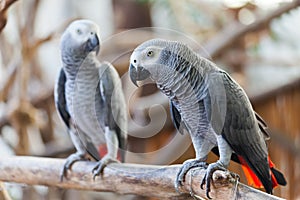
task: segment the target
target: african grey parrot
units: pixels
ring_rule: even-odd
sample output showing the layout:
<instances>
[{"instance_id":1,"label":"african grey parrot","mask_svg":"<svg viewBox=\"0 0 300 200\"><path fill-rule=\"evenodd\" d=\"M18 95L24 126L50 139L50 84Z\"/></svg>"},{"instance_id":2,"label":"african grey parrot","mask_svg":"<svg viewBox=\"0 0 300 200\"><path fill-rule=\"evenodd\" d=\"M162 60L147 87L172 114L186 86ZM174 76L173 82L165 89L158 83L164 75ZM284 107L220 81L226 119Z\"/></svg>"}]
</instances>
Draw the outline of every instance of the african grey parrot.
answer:
<instances>
[{"instance_id":1,"label":"african grey parrot","mask_svg":"<svg viewBox=\"0 0 300 200\"><path fill-rule=\"evenodd\" d=\"M129 69L132 82L137 86L137 81L141 81L149 78L156 83L157 87L169 98L171 115L175 126L181 133L188 132L191 137L194 148L196 152L196 158L185 161L177 175L175 183L176 189L184 183L186 174L192 167L207 167L206 175L201 184L201 189L206 183L206 194L209 199L210 185L212 175L215 170L227 170L232 154L234 158L239 158L239 162L251 169L257 176L268 193L272 193L273 186L277 185L276 178L279 184L286 184L283 175L272 166L272 174L270 170L267 148L265 140L268 136L265 123L253 110L249 100L244 91L227 73L219 68L212 62L198 55L191 49L187 46L179 42L159 39L154 39L145 42L138 46L133 52L130 58L130 65ZM207 166L205 161L209 152L217 147L220 157L218 161Z\"/></svg>"},{"instance_id":2,"label":"african grey parrot","mask_svg":"<svg viewBox=\"0 0 300 200\"><path fill-rule=\"evenodd\" d=\"M108 164L116 161L119 150L123 162L127 138L127 111L124 96L122 90L121 81L117 72L111 64L107 62L100 63L96 57L100 47L99 34L99 28L94 22L87 20L76 20L69 25L61 37L61 57L63 65L56 84L55 93L55 99L56 107L62 119L66 125L71 138L77 152L68 157L61 172L60 176L62 180L66 172L74 162L85 159L88 154L98 161L93 171L93 177L102 172L103 168ZM106 144L107 151L107 155L100 155L102 151L100 147Z\"/></svg>"}]
</instances>

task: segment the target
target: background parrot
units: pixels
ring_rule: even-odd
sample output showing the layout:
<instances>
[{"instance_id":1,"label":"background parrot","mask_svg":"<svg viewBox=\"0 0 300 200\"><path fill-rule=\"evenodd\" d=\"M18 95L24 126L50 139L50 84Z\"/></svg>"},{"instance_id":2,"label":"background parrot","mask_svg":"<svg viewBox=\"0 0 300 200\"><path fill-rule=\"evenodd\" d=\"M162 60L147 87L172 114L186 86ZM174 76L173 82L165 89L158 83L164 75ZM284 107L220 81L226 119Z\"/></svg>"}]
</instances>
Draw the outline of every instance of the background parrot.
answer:
<instances>
[{"instance_id":1,"label":"background parrot","mask_svg":"<svg viewBox=\"0 0 300 200\"><path fill-rule=\"evenodd\" d=\"M125 100L122 90L121 81L117 72L111 64L106 62L101 63L97 60L96 56L99 51L100 44L99 37L99 28L94 22L87 20L78 20L71 23L64 32L61 38L61 57L63 65L59 75L55 90L55 101L57 109L64 122L68 128L69 133L77 152L68 157L61 172L60 176L62 180L66 172L75 161L86 159L87 154L91 156L98 162L93 171L94 178L102 171L105 166L111 162L115 162L118 154L118 149L120 148L121 161L124 161L127 133L127 112ZM99 152L100 146L106 143L107 149L107 153L102 159Z\"/></svg>"},{"instance_id":2,"label":"background parrot","mask_svg":"<svg viewBox=\"0 0 300 200\"><path fill-rule=\"evenodd\" d=\"M210 185L212 175L215 170L226 170L229 164L231 158L243 165L243 169L248 172L254 183L262 184L268 193L272 193L272 189L278 184L286 185L285 178L279 171L275 170L273 164L268 157L267 147L265 141L268 137L266 130L266 124L253 110L249 100L244 91L227 73L208 60L198 55L191 49L187 46L179 42L159 39L154 39L145 42L137 47L131 55L129 71L132 82L137 86L137 81L141 81L149 78L156 83L157 87L170 99L170 109L173 122L176 128L182 133L187 131L191 137L194 148L196 152L196 158L185 161L177 175L175 183L176 189L184 183L186 174L192 167L207 167L206 174L201 184L201 189L206 183L206 194L209 199ZM207 166L206 161L208 153L212 150L221 156L218 161Z\"/></svg>"}]
</instances>

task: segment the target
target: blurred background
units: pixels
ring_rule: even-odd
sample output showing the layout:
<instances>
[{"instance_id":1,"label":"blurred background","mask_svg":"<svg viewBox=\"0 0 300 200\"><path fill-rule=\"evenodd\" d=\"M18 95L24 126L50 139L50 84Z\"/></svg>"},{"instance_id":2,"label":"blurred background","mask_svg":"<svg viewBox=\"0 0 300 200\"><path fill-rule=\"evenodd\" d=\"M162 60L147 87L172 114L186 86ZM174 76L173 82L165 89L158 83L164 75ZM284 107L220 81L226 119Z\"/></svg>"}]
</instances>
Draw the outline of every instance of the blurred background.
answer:
<instances>
[{"instance_id":1,"label":"blurred background","mask_svg":"<svg viewBox=\"0 0 300 200\"><path fill-rule=\"evenodd\" d=\"M168 104L168 99L151 84L138 89L133 86L127 75L129 56L133 49L142 42L150 38L159 37L184 41L200 54L212 60L232 75L246 91L255 109L266 121L270 129L271 139L268 143L270 156L278 168L285 174L288 183L287 187L277 187L274 194L287 199L300 199L300 83L300 16L299 1L279 0L213 0L184 0L180 1L162 0L12 0L0 0L0 156L13 155L26 155L64 158L75 151L64 126L56 112L53 99L53 90L56 77L61 67L59 44L60 35L72 20L83 18L94 20L100 26L102 43L99 59L112 62L122 78L125 95L127 96L130 117L129 124L129 151L126 162L167 165L181 163L189 158L194 158L194 151L188 136L177 134L170 120ZM126 199L130 200L147 199L156 199L129 195L123 196L110 193L89 192L18 184L5 184L0 189L0 199ZM230 163L230 170L240 174L242 182L246 183L242 170L236 163ZM214 161L218 158L210 154L208 162ZM8 191L6 198L1 191Z\"/></svg>"}]
</instances>

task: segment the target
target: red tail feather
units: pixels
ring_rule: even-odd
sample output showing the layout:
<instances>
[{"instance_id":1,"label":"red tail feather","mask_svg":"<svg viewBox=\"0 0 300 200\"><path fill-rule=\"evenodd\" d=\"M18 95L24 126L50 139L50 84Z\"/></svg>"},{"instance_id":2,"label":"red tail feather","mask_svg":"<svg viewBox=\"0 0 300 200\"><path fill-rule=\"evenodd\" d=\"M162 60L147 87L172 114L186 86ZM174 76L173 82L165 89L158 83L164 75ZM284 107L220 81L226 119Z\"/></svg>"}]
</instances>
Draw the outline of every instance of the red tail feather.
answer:
<instances>
[{"instance_id":1,"label":"red tail feather","mask_svg":"<svg viewBox=\"0 0 300 200\"><path fill-rule=\"evenodd\" d=\"M101 159L102 158L107 154L107 148L105 144L101 145L98 147L99 154ZM117 158L120 162L121 160L121 155L119 151L118 152Z\"/></svg>"},{"instance_id":2,"label":"red tail feather","mask_svg":"<svg viewBox=\"0 0 300 200\"><path fill-rule=\"evenodd\" d=\"M238 156L239 159L242 165L242 168L247 179L248 183L248 185L250 185L257 188L263 188L263 186L261 182L255 174L251 169L244 159L240 156ZM273 188L277 186L278 186L277 180L276 179L274 175L270 172L271 173L271 177L273 186ZM268 158L270 169L276 166L274 164L269 157Z\"/></svg>"},{"instance_id":3,"label":"red tail feather","mask_svg":"<svg viewBox=\"0 0 300 200\"><path fill-rule=\"evenodd\" d=\"M263 186L261 182L255 174L251 169L244 159L240 156L238 156L239 159L241 163L242 167L243 170L245 175L248 182L248 185L250 185L257 188L263 188Z\"/></svg>"}]
</instances>

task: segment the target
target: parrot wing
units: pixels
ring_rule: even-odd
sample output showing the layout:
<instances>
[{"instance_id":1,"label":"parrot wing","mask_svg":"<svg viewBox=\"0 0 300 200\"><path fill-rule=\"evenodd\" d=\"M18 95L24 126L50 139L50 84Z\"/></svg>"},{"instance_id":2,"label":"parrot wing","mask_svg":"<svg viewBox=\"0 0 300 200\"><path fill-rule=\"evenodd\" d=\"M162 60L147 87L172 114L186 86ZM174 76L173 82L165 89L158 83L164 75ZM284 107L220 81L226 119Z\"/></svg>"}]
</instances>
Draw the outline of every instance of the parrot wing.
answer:
<instances>
[{"instance_id":1,"label":"parrot wing","mask_svg":"<svg viewBox=\"0 0 300 200\"><path fill-rule=\"evenodd\" d=\"M269 140L270 139L270 135L268 131L267 132L268 127L266 123L263 119L259 114L255 112L256 119L258 123L259 127L261 131L264 135L265 140Z\"/></svg>"},{"instance_id":2,"label":"parrot wing","mask_svg":"<svg viewBox=\"0 0 300 200\"><path fill-rule=\"evenodd\" d=\"M110 63L105 62L100 65L99 72L100 80L99 85L101 97L104 104L105 112L101 114L105 117L103 118L104 122L104 125L108 127L112 130L115 130L116 132L119 144L119 148L122 149L121 154L121 161L125 160L125 150L127 145L126 142L127 141L126 134L123 132L125 128L124 127L127 120L123 119L127 116L122 116L121 111L126 108L121 106L123 102L116 102L122 100L124 96L117 96L119 92L123 92L114 90L120 87L116 84L121 84L121 81L117 72Z\"/></svg>"},{"instance_id":3,"label":"parrot wing","mask_svg":"<svg viewBox=\"0 0 300 200\"><path fill-rule=\"evenodd\" d=\"M254 186L258 188L261 188L262 185L260 181L257 181L256 175L254 178L253 173L249 172L252 171L248 166L247 163L243 162L243 159L234 152L233 152L231 156L231 160L237 163L241 164L244 171L249 184ZM284 176L280 171L276 169L270 158L269 159L269 164L272 174L272 179L273 187L275 187L278 185L276 184L283 185L283 186L287 184L286 180ZM266 124L262 118L255 112L255 115L260 129L264 135L264 139L266 140L270 139L270 137L269 133L265 130L268 129L268 128ZM220 156L219 153L218 147L214 147L212 150L212 151L215 155Z\"/></svg>"},{"instance_id":4,"label":"parrot wing","mask_svg":"<svg viewBox=\"0 0 300 200\"><path fill-rule=\"evenodd\" d=\"M65 73L63 69L61 69L56 85L54 96L55 96L55 104L60 116L68 128L70 128L70 115L67 109L65 94L65 89L66 77Z\"/></svg>"},{"instance_id":5,"label":"parrot wing","mask_svg":"<svg viewBox=\"0 0 300 200\"><path fill-rule=\"evenodd\" d=\"M186 124L182 121L180 113L173 103L172 101L169 102L170 106L170 113L172 121L175 127L179 133L183 135L186 131L188 134L188 130Z\"/></svg>"},{"instance_id":6,"label":"parrot wing","mask_svg":"<svg viewBox=\"0 0 300 200\"><path fill-rule=\"evenodd\" d=\"M65 95L65 89L66 77L65 73L63 69L61 69L57 82L54 95L55 97L55 104L59 113L59 114L64 122L68 128L69 130L71 125L70 122L71 117L68 111ZM87 142L86 149L89 154L96 160L100 160L99 154L97 150L93 144L91 142Z\"/></svg>"},{"instance_id":7,"label":"parrot wing","mask_svg":"<svg viewBox=\"0 0 300 200\"><path fill-rule=\"evenodd\" d=\"M267 132L268 127L266 123L262 118L260 115L255 112L255 114L257 121L259 125L259 127L263 134L264 134L265 140L269 140L270 139L270 135L269 132ZM231 157L231 160L237 163L241 164L239 159L236 153L233 153ZM214 147L212 150L212 151L215 155L219 156L219 152L218 147Z\"/></svg>"},{"instance_id":8,"label":"parrot wing","mask_svg":"<svg viewBox=\"0 0 300 200\"><path fill-rule=\"evenodd\" d=\"M260 127L264 127L262 122L257 122L256 116L252 109L251 105L245 93L239 85L225 72L220 70L220 71L211 74L209 86L209 94L205 101L205 105L208 116L213 128L217 134L222 134L222 136L236 154L242 157L247 163L262 183L268 193L272 193L272 184L268 159L268 153L263 133L260 131Z\"/></svg>"}]
</instances>

